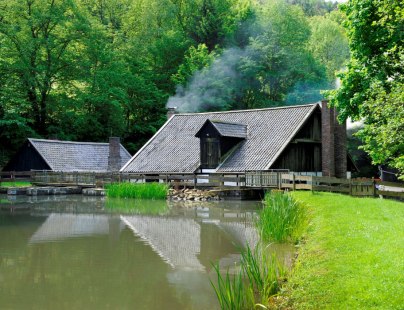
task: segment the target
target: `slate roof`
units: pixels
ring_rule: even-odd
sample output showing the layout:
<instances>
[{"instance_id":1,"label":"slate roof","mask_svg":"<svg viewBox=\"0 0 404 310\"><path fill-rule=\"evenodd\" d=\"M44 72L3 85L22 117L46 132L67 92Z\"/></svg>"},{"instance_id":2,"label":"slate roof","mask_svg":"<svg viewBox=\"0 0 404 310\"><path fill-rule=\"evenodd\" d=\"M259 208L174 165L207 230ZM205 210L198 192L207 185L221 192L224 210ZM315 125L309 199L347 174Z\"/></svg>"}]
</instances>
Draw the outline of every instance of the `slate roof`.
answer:
<instances>
[{"instance_id":1,"label":"slate roof","mask_svg":"<svg viewBox=\"0 0 404 310\"><path fill-rule=\"evenodd\" d=\"M53 171L65 171L63 172L76 171L107 172L108 168L109 143L80 142L62 141L56 140L36 139L30 138L28 139L31 144L38 152ZM120 152L123 166L131 157L127 150L121 145L120 148Z\"/></svg>"},{"instance_id":2,"label":"slate roof","mask_svg":"<svg viewBox=\"0 0 404 310\"><path fill-rule=\"evenodd\" d=\"M210 122L222 137L246 138L247 136L247 126L243 124L225 122L221 121L213 120L207 120L200 130L204 127L206 123ZM198 132L195 136L199 137L199 130Z\"/></svg>"},{"instance_id":3,"label":"slate roof","mask_svg":"<svg viewBox=\"0 0 404 310\"><path fill-rule=\"evenodd\" d=\"M192 173L200 167L200 141L195 135L208 119L217 121L247 125L247 137L231 155L217 168L217 172L240 172L251 170L268 170L314 110L319 106L314 104L263 109L220 112L175 114L163 126L131 159L120 171L127 172L156 173L174 172Z\"/></svg>"}]
</instances>

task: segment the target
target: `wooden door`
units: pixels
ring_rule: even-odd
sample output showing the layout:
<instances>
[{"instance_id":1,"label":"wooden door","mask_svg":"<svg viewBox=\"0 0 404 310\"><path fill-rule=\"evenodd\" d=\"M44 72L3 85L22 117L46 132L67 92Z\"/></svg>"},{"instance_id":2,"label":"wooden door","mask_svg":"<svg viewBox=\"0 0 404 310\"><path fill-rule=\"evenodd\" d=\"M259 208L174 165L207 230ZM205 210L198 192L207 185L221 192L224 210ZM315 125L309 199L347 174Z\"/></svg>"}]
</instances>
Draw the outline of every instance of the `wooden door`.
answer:
<instances>
[{"instance_id":1,"label":"wooden door","mask_svg":"<svg viewBox=\"0 0 404 310\"><path fill-rule=\"evenodd\" d=\"M201 141L202 142L201 147L201 160L202 168L208 168L210 169L215 168L219 165L220 159L220 146L219 139L215 138L206 138Z\"/></svg>"}]
</instances>

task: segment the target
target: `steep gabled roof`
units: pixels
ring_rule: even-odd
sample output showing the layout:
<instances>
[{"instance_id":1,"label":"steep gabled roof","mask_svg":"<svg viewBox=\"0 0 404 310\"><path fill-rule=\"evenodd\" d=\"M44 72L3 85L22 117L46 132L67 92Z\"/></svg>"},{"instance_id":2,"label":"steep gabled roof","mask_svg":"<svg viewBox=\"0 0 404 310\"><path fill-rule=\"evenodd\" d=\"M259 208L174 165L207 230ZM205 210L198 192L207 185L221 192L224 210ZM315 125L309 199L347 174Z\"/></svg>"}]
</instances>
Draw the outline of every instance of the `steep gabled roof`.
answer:
<instances>
[{"instance_id":1,"label":"steep gabled roof","mask_svg":"<svg viewBox=\"0 0 404 310\"><path fill-rule=\"evenodd\" d=\"M46 162L53 171L82 171L101 172L108 170L109 143L79 142L63 141L55 140L37 139L29 138L28 140ZM131 157L125 148L121 144L120 149L121 158L124 165Z\"/></svg>"},{"instance_id":2,"label":"steep gabled roof","mask_svg":"<svg viewBox=\"0 0 404 310\"><path fill-rule=\"evenodd\" d=\"M309 117L318 106L317 104L250 110L202 113L177 114L172 117L163 126L132 158L120 171L129 172L158 173L171 172L192 173L200 166L200 147L199 140L195 135L202 126L208 119L223 122L242 124L248 127L247 137L240 145L225 161L216 171L221 172L241 172L247 170L264 170L269 168Z\"/></svg>"}]
</instances>

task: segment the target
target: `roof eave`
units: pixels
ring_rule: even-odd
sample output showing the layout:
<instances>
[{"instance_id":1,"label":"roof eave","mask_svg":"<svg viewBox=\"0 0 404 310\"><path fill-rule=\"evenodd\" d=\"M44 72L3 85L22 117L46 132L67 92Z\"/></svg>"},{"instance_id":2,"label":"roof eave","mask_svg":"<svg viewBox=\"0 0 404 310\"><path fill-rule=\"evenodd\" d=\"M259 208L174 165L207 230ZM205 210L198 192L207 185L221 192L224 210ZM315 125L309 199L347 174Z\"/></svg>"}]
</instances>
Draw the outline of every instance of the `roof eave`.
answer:
<instances>
[{"instance_id":1,"label":"roof eave","mask_svg":"<svg viewBox=\"0 0 404 310\"><path fill-rule=\"evenodd\" d=\"M43 159L50 169L50 170L54 171L55 170L54 168L42 154L38 149L35 144L36 143L32 143L34 142L32 141L36 139L28 138L28 140L35 149L42 159Z\"/></svg>"}]
</instances>

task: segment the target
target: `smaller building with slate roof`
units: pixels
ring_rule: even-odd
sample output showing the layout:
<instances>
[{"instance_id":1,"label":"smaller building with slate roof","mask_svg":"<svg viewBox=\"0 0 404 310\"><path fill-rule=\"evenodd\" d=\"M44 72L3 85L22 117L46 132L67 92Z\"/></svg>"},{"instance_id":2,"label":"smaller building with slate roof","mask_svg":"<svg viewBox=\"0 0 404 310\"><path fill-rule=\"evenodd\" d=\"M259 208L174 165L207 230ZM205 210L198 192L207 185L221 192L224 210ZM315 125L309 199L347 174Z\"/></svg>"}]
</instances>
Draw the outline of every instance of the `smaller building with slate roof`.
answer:
<instances>
[{"instance_id":1,"label":"smaller building with slate roof","mask_svg":"<svg viewBox=\"0 0 404 310\"><path fill-rule=\"evenodd\" d=\"M338 124L336 112L328 107L326 102L303 105L250 110L216 112L173 114L163 126L132 158L121 170L121 172L148 174L183 173L242 173L246 171L287 170L294 172L314 173L320 175L347 177L346 124Z\"/></svg>"},{"instance_id":2,"label":"smaller building with slate roof","mask_svg":"<svg viewBox=\"0 0 404 310\"><path fill-rule=\"evenodd\" d=\"M18 171L47 170L61 172L97 172L118 171L131 157L130 153L120 144L119 138L111 137L109 143L81 142L39 139L29 138L10 161L4 166L3 171Z\"/></svg>"}]
</instances>

